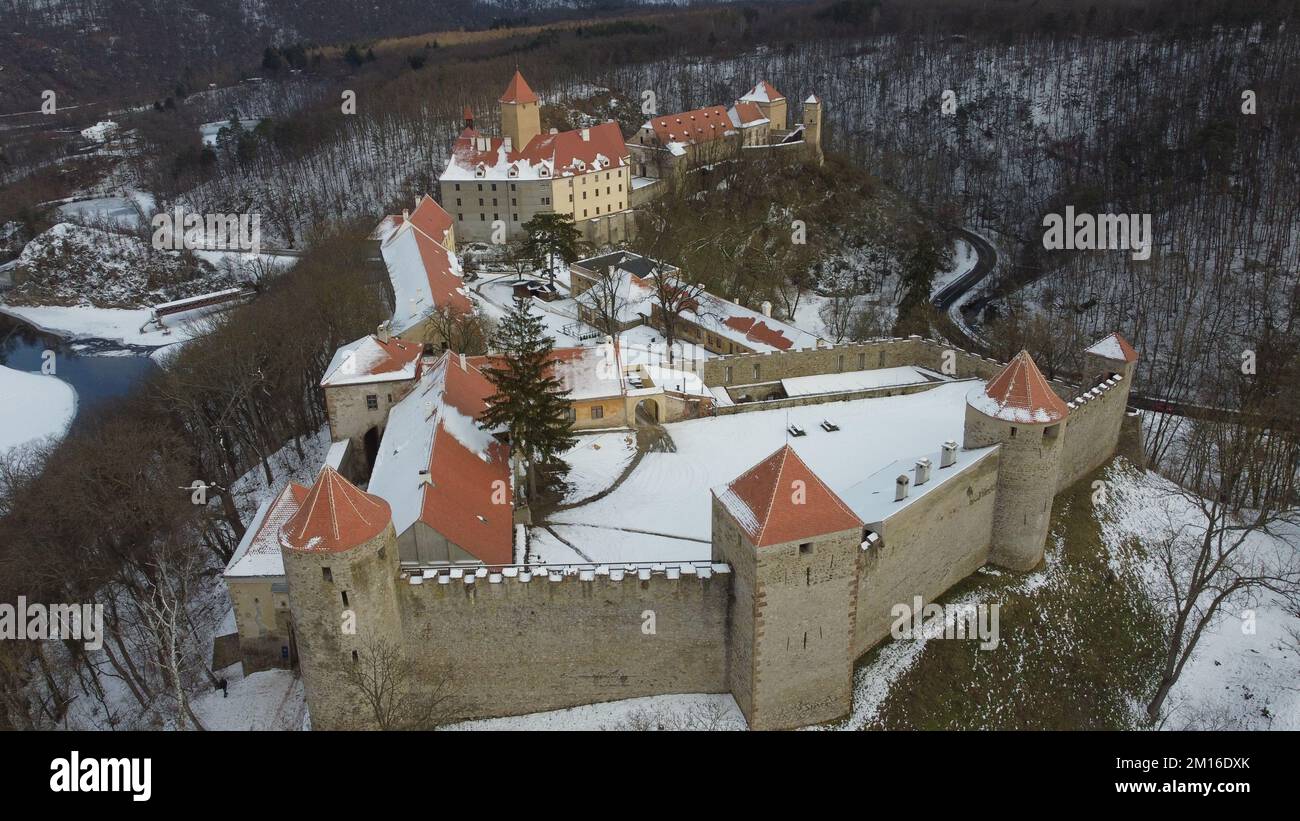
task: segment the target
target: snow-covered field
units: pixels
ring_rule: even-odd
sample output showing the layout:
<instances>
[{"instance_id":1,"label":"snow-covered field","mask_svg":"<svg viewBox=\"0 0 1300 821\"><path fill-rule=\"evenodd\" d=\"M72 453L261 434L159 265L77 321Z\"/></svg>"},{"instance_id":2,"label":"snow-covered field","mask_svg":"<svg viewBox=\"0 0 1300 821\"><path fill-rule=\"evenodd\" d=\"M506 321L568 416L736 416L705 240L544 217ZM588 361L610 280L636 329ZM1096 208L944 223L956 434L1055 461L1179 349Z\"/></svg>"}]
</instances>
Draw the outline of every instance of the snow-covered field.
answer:
<instances>
[{"instance_id":1,"label":"snow-covered field","mask_svg":"<svg viewBox=\"0 0 1300 821\"><path fill-rule=\"evenodd\" d=\"M54 377L37 373L29 373L0 366L0 453L49 437L62 437L76 414L77 394L70 385ZM39 413L32 413L33 408L41 409Z\"/></svg>"},{"instance_id":2,"label":"snow-covered field","mask_svg":"<svg viewBox=\"0 0 1300 821\"><path fill-rule=\"evenodd\" d=\"M1219 620L1205 633L1166 702L1163 729L1300 730L1300 623L1300 617L1275 595L1266 592L1257 600L1229 599ZM1106 510L1100 522L1113 567L1134 566L1147 586L1159 597L1170 582L1152 559L1136 554L1130 546L1133 538L1149 542L1162 538L1170 524L1204 530L1204 517L1186 498L1173 492L1172 484L1155 474L1115 465L1107 473L1108 488ZM1275 552L1294 552L1300 545L1300 529L1285 525L1276 535L1256 534L1242 547L1253 557L1268 557ZM1248 610L1253 616L1253 630L1242 616Z\"/></svg>"},{"instance_id":3,"label":"snow-covered field","mask_svg":"<svg viewBox=\"0 0 1300 821\"><path fill-rule=\"evenodd\" d=\"M581 706L567 709L460 723L448 726L445 730L533 731L666 729L742 730L748 727L733 697L728 694L680 694L629 699Z\"/></svg>"},{"instance_id":4,"label":"snow-covered field","mask_svg":"<svg viewBox=\"0 0 1300 821\"><path fill-rule=\"evenodd\" d=\"M565 528L561 534L595 561L708 559L710 551L711 489L734 479L787 442L830 487L846 487L899 459L908 459L936 451L944 440L962 440L966 394L979 382L957 382L940 386L919 394L754 412L665 424L677 452L648 452L624 483L611 494L591 504L556 513L553 522L589 526ZM803 437L789 437L785 427L794 422L809 432ZM838 433L824 432L818 423L829 418L842 428ZM696 541L669 541L645 534L659 534Z\"/></svg>"},{"instance_id":5,"label":"snow-covered field","mask_svg":"<svg viewBox=\"0 0 1300 821\"><path fill-rule=\"evenodd\" d=\"M83 306L52 306L0 305L0 311L21 319L43 331L74 340L87 339L100 339L131 346L162 347L186 341L196 332L195 321L170 321L166 332L150 323L149 309L120 309Z\"/></svg>"},{"instance_id":6,"label":"snow-covered field","mask_svg":"<svg viewBox=\"0 0 1300 821\"><path fill-rule=\"evenodd\" d=\"M566 479L571 488L563 501L570 503L586 499L608 487L635 455L635 435L630 432L619 431L580 436L576 445L565 454L565 460L571 467Z\"/></svg>"}]
</instances>

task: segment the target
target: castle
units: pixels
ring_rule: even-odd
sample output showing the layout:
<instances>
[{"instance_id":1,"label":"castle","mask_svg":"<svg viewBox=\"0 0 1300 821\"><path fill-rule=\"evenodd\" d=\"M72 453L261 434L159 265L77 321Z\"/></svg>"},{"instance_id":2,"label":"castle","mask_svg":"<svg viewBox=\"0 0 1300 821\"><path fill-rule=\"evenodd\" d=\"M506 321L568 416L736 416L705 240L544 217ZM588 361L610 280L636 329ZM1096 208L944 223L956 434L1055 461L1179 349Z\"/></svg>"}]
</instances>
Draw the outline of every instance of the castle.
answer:
<instances>
[{"instance_id":1,"label":"castle","mask_svg":"<svg viewBox=\"0 0 1300 821\"><path fill-rule=\"evenodd\" d=\"M710 555L689 560L543 565L523 563L518 551L475 557L471 540L509 520L511 496L489 499L493 478L510 480L507 463L486 433L474 433L443 409L411 405L433 433L396 451L417 457L364 493L328 464L310 488L292 485L271 503L230 567L251 561L279 571L279 600L259 614L228 571L243 643L245 624L280 625L286 635L249 635L249 648L280 640L301 668L314 728L367 727L367 708L340 673L373 640L389 641L411 659L434 659L454 670L458 717L500 716L631 697L684 692L731 692L753 729L787 728L834 720L850 711L853 663L889 634L891 607L919 596L929 603L986 563L1022 572L1042 561L1054 495L1109 459L1126 424L1138 422L1125 411L1137 353L1116 333L1086 349L1091 378L1079 387L1048 381L1024 352L1005 365L917 337L709 359L701 376L710 385L760 364L768 377L787 382L857 376L858 383L824 393L722 406L719 412L744 415L812 404L826 411L887 396L905 402L965 389L963 439L935 442L933 451L881 466L846 464L794 439L712 491ZM470 384L474 364L444 352L410 397L434 395L439 403L466 403L466 391L447 387L448 376ZM428 479L428 457L464 451ZM908 370L929 378L909 381L898 374ZM825 436L874 436L862 430Z\"/></svg>"},{"instance_id":2,"label":"castle","mask_svg":"<svg viewBox=\"0 0 1300 821\"><path fill-rule=\"evenodd\" d=\"M673 275L673 266L618 250L571 266L571 290L581 319L609 336L591 347L557 348L551 365L572 391L569 411L576 430L598 432L682 420L679 432L704 445L703 462L688 463L679 448L657 460L668 509L684 533L660 533L623 522L649 503L635 463L598 501L622 506L616 528L592 526L586 553L566 542L574 561L538 561L530 511L506 434L479 426L494 389L481 370L488 360L447 351L441 320L480 308L463 278L454 248L486 223L487 210L449 212L426 196L412 210L386 218L374 231L396 301L391 321L337 351L321 380L333 444L312 486L291 483L259 508L226 569L245 673L273 666L299 666L314 728L371 727L373 717L346 671L381 642L412 665L433 661L451 671L452 713L462 718L511 715L625 698L676 693L731 693L753 729L788 728L834 720L850 711L854 662L888 635L893 606L920 598L930 603L985 564L1026 572L1042 562L1054 496L1105 462L1140 419L1126 410L1137 354L1118 332L1085 349L1086 378L1079 386L1046 379L1025 351L1004 364L919 336L834 345L770 316L701 291L680 312L682 340L708 353L685 362L633 360L620 336L639 333L650 340L663 318L652 283ZM710 160L719 140L741 147L819 144L821 102L805 101L803 125L787 132L785 98L764 82L736 103L726 121L760 130L727 129L720 118L675 114L667 138L641 133L636 149L591 153L592 133L540 134L536 98L518 73L502 99L504 137L480 138L469 123L443 182L444 204L471 197L511 215L508 225L527 221L528 208L566 210L570 188L585 202L626 210L631 157L685 157L678 169ZM640 541L601 553L601 539L629 533ZM679 118L695 130L685 138L674 129ZM417 677L416 689L445 684Z\"/></svg>"}]
</instances>

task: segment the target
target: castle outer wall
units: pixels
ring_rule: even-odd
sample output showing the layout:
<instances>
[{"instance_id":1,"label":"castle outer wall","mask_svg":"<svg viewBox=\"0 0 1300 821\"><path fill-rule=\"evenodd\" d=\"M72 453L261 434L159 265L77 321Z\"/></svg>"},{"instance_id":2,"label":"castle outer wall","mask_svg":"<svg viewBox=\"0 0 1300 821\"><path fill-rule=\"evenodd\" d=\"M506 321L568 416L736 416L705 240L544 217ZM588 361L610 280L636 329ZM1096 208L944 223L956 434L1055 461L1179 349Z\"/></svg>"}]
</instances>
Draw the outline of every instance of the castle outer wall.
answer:
<instances>
[{"instance_id":1,"label":"castle outer wall","mask_svg":"<svg viewBox=\"0 0 1300 821\"><path fill-rule=\"evenodd\" d=\"M597 702L671 693L726 693L726 650L729 568L671 565L657 572L625 572L617 567L576 575L519 573L512 577L499 574L451 578L444 569L441 578L402 579L398 592L402 617L402 640L410 658L446 659L451 663L457 715L465 718L514 715Z\"/></svg>"}]
</instances>

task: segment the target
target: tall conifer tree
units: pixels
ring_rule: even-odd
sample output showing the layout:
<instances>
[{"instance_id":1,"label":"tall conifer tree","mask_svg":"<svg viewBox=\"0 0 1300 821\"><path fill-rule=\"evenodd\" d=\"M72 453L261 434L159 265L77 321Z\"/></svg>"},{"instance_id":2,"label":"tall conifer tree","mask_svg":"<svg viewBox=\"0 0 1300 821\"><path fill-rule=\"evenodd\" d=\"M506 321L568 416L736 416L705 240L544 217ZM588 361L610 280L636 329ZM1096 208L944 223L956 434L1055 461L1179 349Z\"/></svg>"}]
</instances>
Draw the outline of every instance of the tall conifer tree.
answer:
<instances>
[{"instance_id":1,"label":"tall conifer tree","mask_svg":"<svg viewBox=\"0 0 1300 821\"><path fill-rule=\"evenodd\" d=\"M575 444L569 412L568 391L554 372L550 359L554 341L546 333L540 317L531 312L528 300L516 299L512 311L503 318L493 339L494 357L482 371L497 391L488 400L489 407L479 421L485 429L505 428L510 434L512 449L524 459L527 470L530 498L535 498L538 486L537 469L543 465L558 462L559 456Z\"/></svg>"}]
</instances>

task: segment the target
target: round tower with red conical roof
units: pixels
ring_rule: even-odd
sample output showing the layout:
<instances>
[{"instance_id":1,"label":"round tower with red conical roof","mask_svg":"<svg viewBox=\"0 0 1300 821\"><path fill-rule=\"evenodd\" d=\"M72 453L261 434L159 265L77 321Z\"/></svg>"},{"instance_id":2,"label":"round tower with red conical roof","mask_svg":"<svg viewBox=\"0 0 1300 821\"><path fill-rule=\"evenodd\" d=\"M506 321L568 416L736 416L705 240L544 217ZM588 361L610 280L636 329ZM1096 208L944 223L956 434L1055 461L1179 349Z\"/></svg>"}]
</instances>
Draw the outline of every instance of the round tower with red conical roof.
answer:
<instances>
[{"instance_id":1,"label":"round tower with red conical roof","mask_svg":"<svg viewBox=\"0 0 1300 821\"><path fill-rule=\"evenodd\" d=\"M1008 569L1026 572L1041 562L1050 522L1051 509L1059 476L1068 406L1052 389L1026 350L1018 353L1000 374L967 396L963 447L971 449L1000 445L998 483L989 560Z\"/></svg>"},{"instance_id":2,"label":"round tower with red conical roof","mask_svg":"<svg viewBox=\"0 0 1300 821\"><path fill-rule=\"evenodd\" d=\"M280 540L292 619L293 640L297 645L304 685L314 729L372 728L375 718L357 688L347 680L347 666L372 662L377 658L400 659L402 630L396 585L399 572L397 543L388 502L358 489L329 465L322 469L296 514L281 527Z\"/></svg>"}]
</instances>

